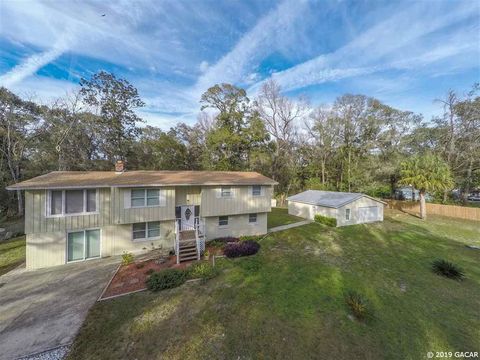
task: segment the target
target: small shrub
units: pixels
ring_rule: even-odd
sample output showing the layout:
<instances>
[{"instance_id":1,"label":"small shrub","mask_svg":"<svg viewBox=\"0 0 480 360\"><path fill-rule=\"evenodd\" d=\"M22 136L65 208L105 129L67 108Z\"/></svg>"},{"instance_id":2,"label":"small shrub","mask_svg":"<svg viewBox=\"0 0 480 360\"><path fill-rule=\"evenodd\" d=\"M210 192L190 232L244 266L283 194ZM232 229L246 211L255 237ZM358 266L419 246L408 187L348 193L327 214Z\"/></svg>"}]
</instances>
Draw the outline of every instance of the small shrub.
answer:
<instances>
[{"instance_id":1,"label":"small shrub","mask_svg":"<svg viewBox=\"0 0 480 360\"><path fill-rule=\"evenodd\" d=\"M133 263L134 259L134 255L128 252L124 252L122 255L122 265L128 265L132 263Z\"/></svg>"},{"instance_id":2,"label":"small shrub","mask_svg":"<svg viewBox=\"0 0 480 360\"><path fill-rule=\"evenodd\" d=\"M334 218L329 217L317 214L314 217L315 222L317 222L328 226L335 227L337 226L337 220Z\"/></svg>"},{"instance_id":3,"label":"small shrub","mask_svg":"<svg viewBox=\"0 0 480 360\"><path fill-rule=\"evenodd\" d=\"M137 269L140 269L144 267L145 265L142 261L141 263L137 263L136 266Z\"/></svg>"},{"instance_id":4,"label":"small shrub","mask_svg":"<svg viewBox=\"0 0 480 360\"><path fill-rule=\"evenodd\" d=\"M183 284L186 280L186 273L184 270L176 269L166 269L161 271L153 273L146 282L147 288L152 291L156 291L173 288L177 287Z\"/></svg>"},{"instance_id":5,"label":"small shrub","mask_svg":"<svg viewBox=\"0 0 480 360\"><path fill-rule=\"evenodd\" d=\"M465 277L463 270L456 265L452 263L442 259L438 259L440 260L435 260L432 264L432 271L438 275L443 276L456 280L461 280Z\"/></svg>"},{"instance_id":6,"label":"small shrub","mask_svg":"<svg viewBox=\"0 0 480 360\"><path fill-rule=\"evenodd\" d=\"M189 279L197 279L199 278L205 281L212 278L216 277L219 273L219 269L206 262L199 262L191 265L187 270Z\"/></svg>"},{"instance_id":7,"label":"small shrub","mask_svg":"<svg viewBox=\"0 0 480 360\"><path fill-rule=\"evenodd\" d=\"M349 291L345 297L345 301L352 313L358 320L362 320L366 319L369 315L368 302L362 295L354 291Z\"/></svg>"},{"instance_id":8,"label":"small shrub","mask_svg":"<svg viewBox=\"0 0 480 360\"><path fill-rule=\"evenodd\" d=\"M225 245L223 252L229 258L233 258L237 257L253 255L257 253L260 249L260 245L258 242L251 240L239 242L237 243L233 243Z\"/></svg>"},{"instance_id":9,"label":"small shrub","mask_svg":"<svg viewBox=\"0 0 480 360\"><path fill-rule=\"evenodd\" d=\"M151 268L146 271L145 272L146 275L150 275L154 273L156 271L152 268Z\"/></svg>"}]
</instances>

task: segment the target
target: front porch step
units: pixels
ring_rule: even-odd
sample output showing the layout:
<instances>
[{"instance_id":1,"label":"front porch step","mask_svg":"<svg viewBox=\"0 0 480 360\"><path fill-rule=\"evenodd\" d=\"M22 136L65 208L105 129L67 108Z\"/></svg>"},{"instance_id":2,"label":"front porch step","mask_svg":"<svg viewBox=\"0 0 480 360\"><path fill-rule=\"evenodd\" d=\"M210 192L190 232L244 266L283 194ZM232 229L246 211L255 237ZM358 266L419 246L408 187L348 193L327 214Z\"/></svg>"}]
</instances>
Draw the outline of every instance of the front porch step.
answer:
<instances>
[{"instance_id":1,"label":"front porch step","mask_svg":"<svg viewBox=\"0 0 480 360\"><path fill-rule=\"evenodd\" d=\"M181 262L182 262L194 260L197 260L197 255L193 255L195 256L182 257L181 256L179 260L181 264Z\"/></svg>"},{"instance_id":2,"label":"front porch step","mask_svg":"<svg viewBox=\"0 0 480 360\"><path fill-rule=\"evenodd\" d=\"M197 249L195 248L191 248L193 249L181 250L179 254L181 256L192 254L196 254L197 253Z\"/></svg>"},{"instance_id":3,"label":"front porch step","mask_svg":"<svg viewBox=\"0 0 480 360\"><path fill-rule=\"evenodd\" d=\"M195 245L196 247L196 239L191 239L189 240L184 240L179 242L179 244L180 246L185 245Z\"/></svg>"},{"instance_id":4,"label":"front porch step","mask_svg":"<svg viewBox=\"0 0 480 360\"><path fill-rule=\"evenodd\" d=\"M182 250L185 250L196 249L196 245L183 245L185 246L180 246L179 248L181 253Z\"/></svg>"}]
</instances>

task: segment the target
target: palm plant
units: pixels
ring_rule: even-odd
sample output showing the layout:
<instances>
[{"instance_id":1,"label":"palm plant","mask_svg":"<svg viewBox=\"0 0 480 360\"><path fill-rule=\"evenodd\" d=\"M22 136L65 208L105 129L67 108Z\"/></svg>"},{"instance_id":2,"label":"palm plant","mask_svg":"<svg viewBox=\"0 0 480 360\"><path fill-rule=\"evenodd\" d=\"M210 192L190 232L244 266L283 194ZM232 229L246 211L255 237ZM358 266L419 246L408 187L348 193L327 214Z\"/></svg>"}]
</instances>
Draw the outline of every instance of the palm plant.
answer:
<instances>
[{"instance_id":1,"label":"palm plant","mask_svg":"<svg viewBox=\"0 0 480 360\"><path fill-rule=\"evenodd\" d=\"M426 212L425 197L426 191L443 191L452 189L454 185L450 169L446 162L436 155L427 154L422 156L415 156L401 163L401 178L399 183L403 185L413 186L414 188L419 189L420 203L420 215L422 219L426 219L427 215Z\"/></svg>"}]
</instances>

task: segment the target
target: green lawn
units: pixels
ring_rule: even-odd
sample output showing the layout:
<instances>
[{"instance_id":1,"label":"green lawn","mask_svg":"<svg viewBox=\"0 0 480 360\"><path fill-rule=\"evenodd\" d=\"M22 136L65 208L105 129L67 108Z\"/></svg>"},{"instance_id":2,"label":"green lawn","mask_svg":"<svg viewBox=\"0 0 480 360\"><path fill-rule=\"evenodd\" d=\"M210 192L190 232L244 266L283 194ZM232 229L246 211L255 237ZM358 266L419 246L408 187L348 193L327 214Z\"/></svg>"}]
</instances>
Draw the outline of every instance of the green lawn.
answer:
<instances>
[{"instance_id":1,"label":"green lawn","mask_svg":"<svg viewBox=\"0 0 480 360\"><path fill-rule=\"evenodd\" d=\"M288 209L284 208L280 208L272 207L272 212L268 213L267 226L269 228L275 227L277 226L284 225L301 221L306 220L304 219L296 216L290 215L288 213Z\"/></svg>"},{"instance_id":2,"label":"green lawn","mask_svg":"<svg viewBox=\"0 0 480 360\"><path fill-rule=\"evenodd\" d=\"M0 275L4 274L8 272L25 261L25 236L21 236L9 240L0 242Z\"/></svg>"},{"instance_id":3,"label":"green lawn","mask_svg":"<svg viewBox=\"0 0 480 360\"><path fill-rule=\"evenodd\" d=\"M270 235L263 240L260 252L252 257L221 261L222 275L203 284L193 283L155 294L144 292L98 303L91 310L74 344L70 359L271 359L310 359L314 358L341 359L425 359L428 351L479 351L480 345L480 251L466 248L467 243L480 244L480 227L478 222L458 221L433 216L426 222L399 212L389 213L383 223L337 228L328 228L315 223ZM354 289L369 298L373 318L364 323L352 319L344 303L344 293ZM459 282L437 276L430 269L431 262L438 258L444 258L459 265L465 270L466 280Z\"/></svg>"}]
</instances>

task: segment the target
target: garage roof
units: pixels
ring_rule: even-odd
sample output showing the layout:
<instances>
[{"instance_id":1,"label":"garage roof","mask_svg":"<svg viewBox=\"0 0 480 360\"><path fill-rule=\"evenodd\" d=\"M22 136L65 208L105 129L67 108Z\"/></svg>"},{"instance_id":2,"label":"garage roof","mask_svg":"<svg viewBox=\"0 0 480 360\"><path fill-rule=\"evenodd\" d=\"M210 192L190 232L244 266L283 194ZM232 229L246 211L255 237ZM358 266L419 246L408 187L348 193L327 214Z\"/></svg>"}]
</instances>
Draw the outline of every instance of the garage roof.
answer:
<instances>
[{"instance_id":1,"label":"garage roof","mask_svg":"<svg viewBox=\"0 0 480 360\"><path fill-rule=\"evenodd\" d=\"M350 203L358 199L363 197L367 197L375 201L383 203L385 202L376 199L362 193L338 192L328 191L312 190L308 190L301 193L291 196L287 198L288 201L299 202L314 205L327 207L334 208L338 208Z\"/></svg>"}]
</instances>

